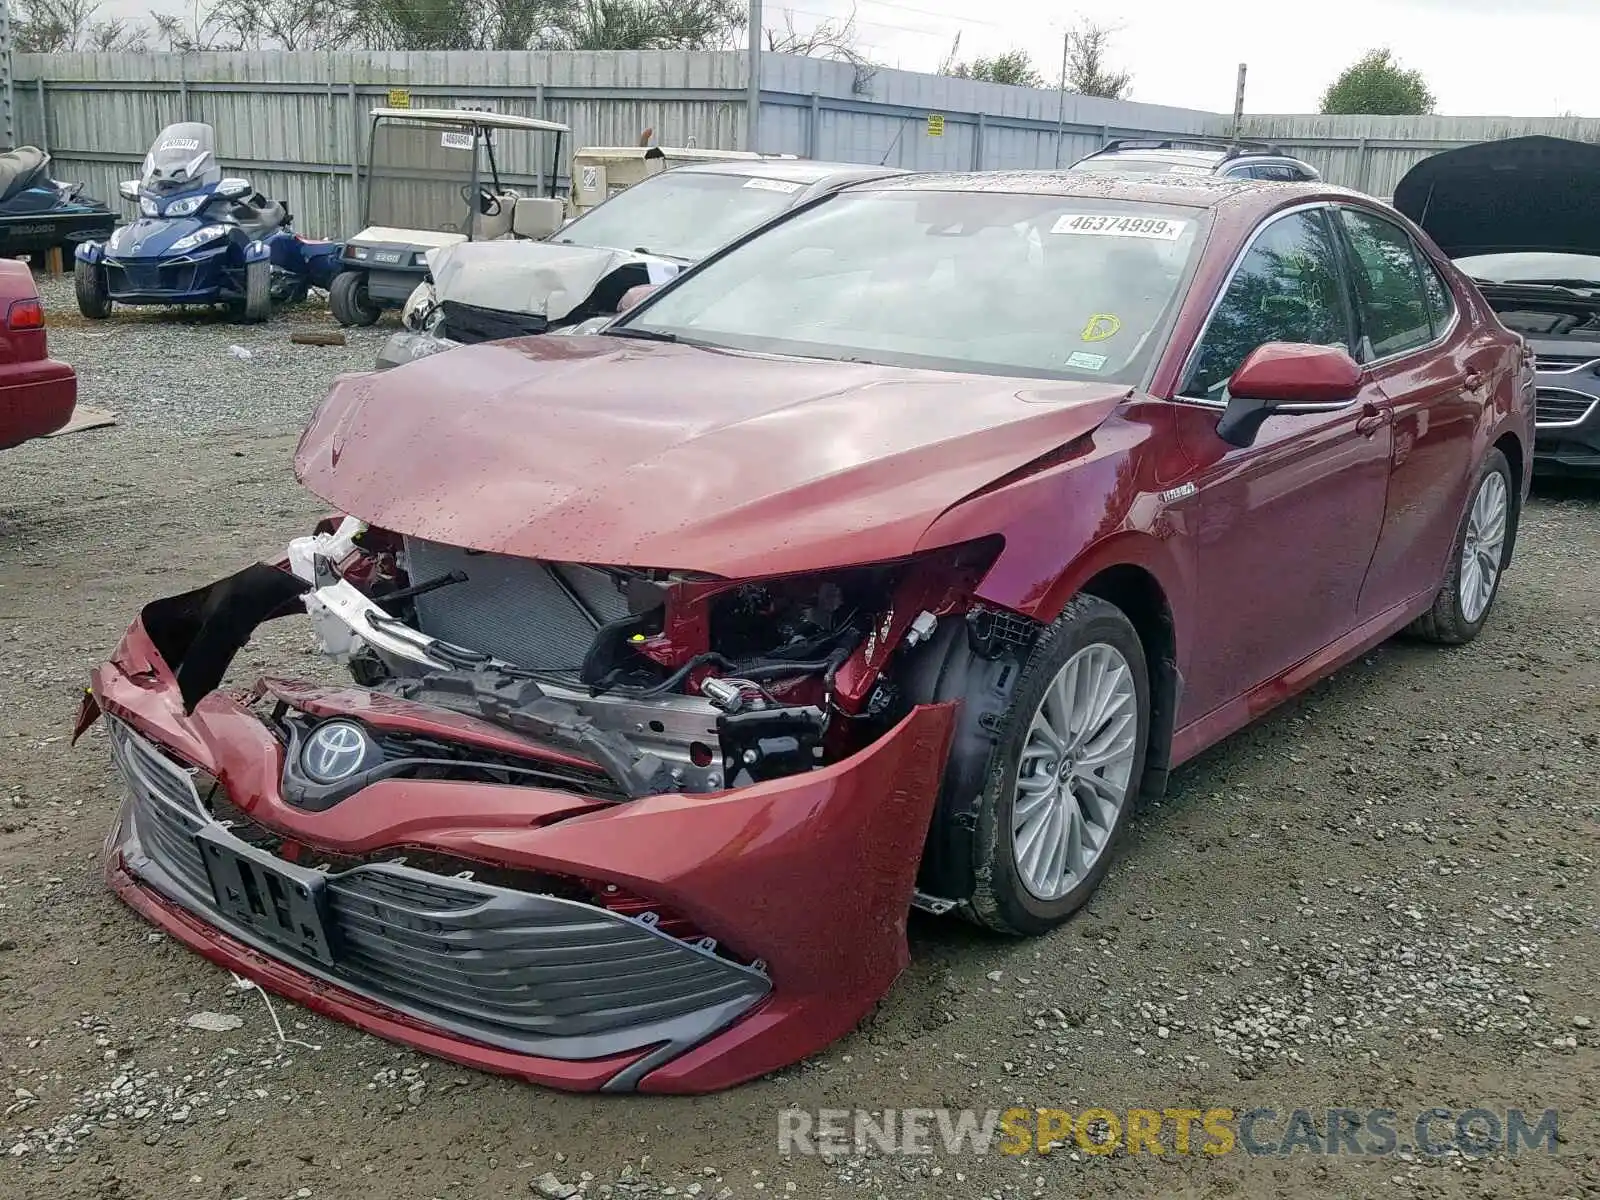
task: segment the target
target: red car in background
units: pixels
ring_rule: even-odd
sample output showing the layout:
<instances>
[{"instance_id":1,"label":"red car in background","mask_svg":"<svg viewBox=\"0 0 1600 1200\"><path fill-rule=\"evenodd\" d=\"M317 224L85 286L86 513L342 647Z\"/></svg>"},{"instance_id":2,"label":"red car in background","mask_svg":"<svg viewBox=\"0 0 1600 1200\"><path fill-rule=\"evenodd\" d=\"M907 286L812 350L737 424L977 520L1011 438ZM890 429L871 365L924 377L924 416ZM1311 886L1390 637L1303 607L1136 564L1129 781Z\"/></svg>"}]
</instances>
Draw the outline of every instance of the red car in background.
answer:
<instances>
[{"instance_id":1,"label":"red car in background","mask_svg":"<svg viewBox=\"0 0 1600 1200\"><path fill-rule=\"evenodd\" d=\"M75 406L77 383L73 367L48 357L44 309L28 265L14 259L0 259L0 310L5 316L0 332L0 449L10 448L28 440L52 433L68 424Z\"/></svg>"},{"instance_id":2,"label":"red car in background","mask_svg":"<svg viewBox=\"0 0 1600 1200\"><path fill-rule=\"evenodd\" d=\"M1065 922L1100 882L1137 800L1161 794L1172 769L1399 630L1457 645L1478 635L1511 557L1533 452L1533 372L1523 344L1417 228L1380 201L1322 184L1235 183L1197 177L1014 173L900 178L853 187L801 207L681 275L593 336L488 342L338 382L300 440L297 476L339 512L273 563L147 606L94 680L77 732L105 712L127 796L108 844L107 877L125 901L190 947L286 996L427 1051L562 1088L694 1092L732 1085L815 1052L855 1025L906 965L905 916L914 905L1028 936ZM341 687L269 676L243 692L219 689L230 660L264 619L303 613L353 678Z\"/></svg>"}]
</instances>

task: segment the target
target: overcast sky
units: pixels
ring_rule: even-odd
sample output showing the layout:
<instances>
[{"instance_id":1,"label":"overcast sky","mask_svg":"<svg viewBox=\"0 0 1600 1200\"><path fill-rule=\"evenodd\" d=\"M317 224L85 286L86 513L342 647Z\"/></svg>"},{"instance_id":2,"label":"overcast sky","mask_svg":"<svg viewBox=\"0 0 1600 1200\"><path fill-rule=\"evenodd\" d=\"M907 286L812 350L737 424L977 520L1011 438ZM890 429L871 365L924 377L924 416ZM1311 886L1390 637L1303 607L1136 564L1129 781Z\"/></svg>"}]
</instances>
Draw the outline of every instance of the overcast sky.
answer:
<instances>
[{"instance_id":1,"label":"overcast sky","mask_svg":"<svg viewBox=\"0 0 1600 1200\"><path fill-rule=\"evenodd\" d=\"M960 32L962 59L1023 47L1047 80L1059 79L1061 32L1080 13L1117 28L1114 64L1134 73L1131 99L1218 111L1231 111L1237 63L1248 62L1247 109L1256 112L1316 112L1322 91L1341 69L1370 48L1388 46L1405 65L1423 71L1444 114L1600 115L1600 64L1594 55L1600 30L1600 0L1336 0L1334 4L1300 5L1268 0L1141 0L1133 4L1076 5L1029 0L854 0L861 42L880 62L910 70L934 70ZM764 25L781 25L784 8L793 10L796 27L806 28L826 14L849 14L853 0L765 0Z\"/></svg>"}]
</instances>

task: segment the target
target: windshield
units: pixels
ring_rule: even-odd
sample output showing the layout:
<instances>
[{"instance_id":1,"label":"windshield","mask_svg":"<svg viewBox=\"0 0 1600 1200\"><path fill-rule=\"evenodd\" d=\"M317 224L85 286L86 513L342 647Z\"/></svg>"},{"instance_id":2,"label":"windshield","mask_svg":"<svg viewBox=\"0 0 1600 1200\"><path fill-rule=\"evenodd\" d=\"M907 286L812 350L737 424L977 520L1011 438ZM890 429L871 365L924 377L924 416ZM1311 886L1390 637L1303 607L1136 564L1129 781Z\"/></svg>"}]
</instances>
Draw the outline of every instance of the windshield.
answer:
<instances>
[{"instance_id":1,"label":"windshield","mask_svg":"<svg viewBox=\"0 0 1600 1200\"><path fill-rule=\"evenodd\" d=\"M1543 252L1515 252L1468 256L1456 259L1454 264L1474 279L1495 283L1522 282L1554 282L1574 286L1600 286L1600 257L1586 255Z\"/></svg>"},{"instance_id":2,"label":"windshield","mask_svg":"<svg viewBox=\"0 0 1600 1200\"><path fill-rule=\"evenodd\" d=\"M1211 168L1190 163L1131 157L1123 155L1111 155L1082 160L1071 167L1073 171L1101 173L1208 175L1213 173Z\"/></svg>"},{"instance_id":3,"label":"windshield","mask_svg":"<svg viewBox=\"0 0 1600 1200\"><path fill-rule=\"evenodd\" d=\"M1094 198L896 189L842 193L797 214L663 290L616 326L714 346L808 357L995 374L1135 381L1156 353L1196 256L1207 217L1201 210Z\"/></svg>"},{"instance_id":4,"label":"windshield","mask_svg":"<svg viewBox=\"0 0 1600 1200\"><path fill-rule=\"evenodd\" d=\"M497 180L490 168L487 130L481 135L474 125L385 118L374 121L366 181L366 225L467 235L473 214L480 211L475 195L481 189L498 190Z\"/></svg>"},{"instance_id":5,"label":"windshield","mask_svg":"<svg viewBox=\"0 0 1600 1200\"><path fill-rule=\"evenodd\" d=\"M152 145L145 159L140 183L141 189L151 192L171 192L219 182L223 175L215 156L215 136L211 126L203 123L185 122L170 125L163 130Z\"/></svg>"},{"instance_id":6,"label":"windshield","mask_svg":"<svg viewBox=\"0 0 1600 1200\"><path fill-rule=\"evenodd\" d=\"M553 240L568 244L638 251L695 262L787 208L808 185L792 181L678 169L664 172L624 190L565 227Z\"/></svg>"}]
</instances>

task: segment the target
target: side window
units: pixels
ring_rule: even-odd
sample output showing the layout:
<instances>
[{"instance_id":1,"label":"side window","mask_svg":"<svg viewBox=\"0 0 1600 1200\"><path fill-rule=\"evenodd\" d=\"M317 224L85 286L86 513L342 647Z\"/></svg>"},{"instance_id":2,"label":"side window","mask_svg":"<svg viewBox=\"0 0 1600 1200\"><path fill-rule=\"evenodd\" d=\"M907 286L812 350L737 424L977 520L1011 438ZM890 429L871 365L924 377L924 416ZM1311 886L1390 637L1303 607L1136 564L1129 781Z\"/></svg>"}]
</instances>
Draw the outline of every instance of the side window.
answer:
<instances>
[{"instance_id":1,"label":"side window","mask_svg":"<svg viewBox=\"0 0 1600 1200\"><path fill-rule=\"evenodd\" d=\"M1300 212L1277 219L1262 230L1240 264L1207 327L1181 395L1199 398L1219 399L1228 380L1251 352L1268 341L1350 347L1352 335L1338 263L1340 253L1324 210Z\"/></svg>"},{"instance_id":2,"label":"side window","mask_svg":"<svg viewBox=\"0 0 1600 1200\"><path fill-rule=\"evenodd\" d=\"M1296 181L1300 178L1299 173L1293 168L1287 165L1271 164L1261 164L1254 167L1256 179L1289 182Z\"/></svg>"},{"instance_id":3,"label":"side window","mask_svg":"<svg viewBox=\"0 0 1600 1200\"><path fill-rule=\"evenodd\" d=\"M1418 250L1416 255L1423 279L1428 308L1431 320L1433 336L1437 337L1442 334L1454 315L1455 306L1452 294L1429 260Z\"/></svg>"},{"instance_id":4,"label":"side window","mask_svg":"<svg viewBox=\"0 0 1600 1200\"><path fill-rule=\"evenodd\" d=\"M1388 357L1426 344L1435 336L1425 285L1409 235L1401 228L1382 218L1350 208L1340 213L1355 257L1354 272L1357 296L1364 338L1361 357L1366 361Z\"/></svg>"}]
</instances>

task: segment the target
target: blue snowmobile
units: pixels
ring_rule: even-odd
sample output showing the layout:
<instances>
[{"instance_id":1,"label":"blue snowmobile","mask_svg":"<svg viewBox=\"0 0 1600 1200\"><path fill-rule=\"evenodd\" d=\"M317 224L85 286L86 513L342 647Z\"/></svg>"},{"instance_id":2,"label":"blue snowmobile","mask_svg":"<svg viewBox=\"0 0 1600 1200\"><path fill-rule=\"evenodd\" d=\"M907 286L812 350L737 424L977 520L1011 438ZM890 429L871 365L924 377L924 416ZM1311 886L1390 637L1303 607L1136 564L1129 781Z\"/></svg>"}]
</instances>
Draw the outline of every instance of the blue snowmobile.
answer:
<instances>
[{"instance_id":1,"label":"blue snowmobile","mask_svg":"<svg viewBox=\"0 0 1600 1200\"><path fill-rule=\"evenodd\" d=\"M25 146L0 154L0 256L8 257L26 253L32 255L60 246L70 248L84 241L107 238L115 224L115 216L103 203L80 193L82 184L56 181L50 174L50 155L37 147Z\"/></svg>"},{"instance_id":2,"label":"blue snowmobile","mask_svg":"<svg viewBox=\"0 0 1600 1200\"><path fill-rule=\"evenodd\" d=\"M223 305L240 322L268 320L274 305L302 301L311 285L328 288L341 269L341 243L305 239L295 234L287 207L258 193L246 179L224 177L215 156L214 130L208 124L185 122L164 128L145 158L142 178L121 183L121 195L138 204L139 218L117 229L106 241L80 244L75 253L75 290L80 311L88 318L108 318L114 305Z\"/></svg>"}]
</instances>

